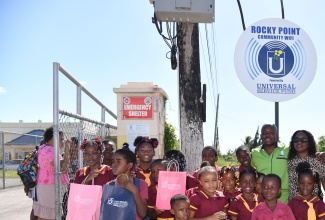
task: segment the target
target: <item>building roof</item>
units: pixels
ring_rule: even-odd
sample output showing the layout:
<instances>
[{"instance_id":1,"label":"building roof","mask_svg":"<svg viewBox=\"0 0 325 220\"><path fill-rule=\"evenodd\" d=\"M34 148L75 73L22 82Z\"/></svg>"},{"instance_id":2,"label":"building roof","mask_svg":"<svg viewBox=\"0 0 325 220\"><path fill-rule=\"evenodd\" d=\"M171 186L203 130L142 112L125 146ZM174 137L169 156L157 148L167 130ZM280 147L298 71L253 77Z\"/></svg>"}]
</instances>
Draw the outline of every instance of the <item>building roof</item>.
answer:
<instances>
[{"instance_id":1,"label":"building roof","mask_svg":"<svg viewBox=\"0 0 325 220\"><path fill-rule=\"evenodd\" d=\"M39 145L40 141L44 138L43 137L44 130L40 129L35 129L37 130L33 130L27 133L25 134L27 135L22 135L17 138L14 139L6 143L6 145ZM33 136L30 136L31 135Z\"/></svg>"}]
</instances>

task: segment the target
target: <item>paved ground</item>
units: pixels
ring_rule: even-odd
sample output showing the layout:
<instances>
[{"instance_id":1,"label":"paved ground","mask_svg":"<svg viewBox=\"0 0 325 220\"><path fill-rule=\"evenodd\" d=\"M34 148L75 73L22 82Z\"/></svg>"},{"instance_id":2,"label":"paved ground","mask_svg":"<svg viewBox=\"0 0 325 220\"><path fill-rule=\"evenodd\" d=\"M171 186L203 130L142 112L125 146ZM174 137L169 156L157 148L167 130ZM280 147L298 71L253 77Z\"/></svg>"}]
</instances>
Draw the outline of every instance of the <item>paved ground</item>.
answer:
<instances>
[{"instance_id":1,"label":"paved ground","mask_svg":"<svg viewBox=\"0 0 325 220\"><path fill-rule=\"evenodd\" d=\"M22 186L22 184L20 178L5 178L5 188L11 187L15 187ZM0 178L0 190L3 189L3 178Z\"/></svg>"},{"instance_id":2,"label":"paved ground","mask_svg":"<svg viewBox=\"0 0 325 220\"><path fill-rule=\"evenodd\" d=\"M30 212L32 208L32 200L25 195L22 185L18 187L9 187L5 189L0 188L0 219L13 220L28 220L29 218Z\"/></svg>"}]
</instances>

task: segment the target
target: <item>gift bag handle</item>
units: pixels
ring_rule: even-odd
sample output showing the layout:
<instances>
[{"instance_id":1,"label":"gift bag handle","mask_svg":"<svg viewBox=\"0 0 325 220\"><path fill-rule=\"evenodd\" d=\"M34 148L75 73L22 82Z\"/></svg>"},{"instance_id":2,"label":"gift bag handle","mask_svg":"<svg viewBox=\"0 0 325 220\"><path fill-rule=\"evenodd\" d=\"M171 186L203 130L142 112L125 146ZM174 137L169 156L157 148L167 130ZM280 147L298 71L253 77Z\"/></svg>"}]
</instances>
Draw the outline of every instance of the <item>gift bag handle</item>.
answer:
<instances>
[{"instance_id":1,"label":"gift bag handle","mask_svg":"<svg viewBox=\"0 0 325 220\"><path fill-rule=\"evenodd\" d=\"M86 177L81 184L84 185L90 173L86 176ZM92 180L92 185L94 185L94 177Z\"/></svg>"},{"instance_id":2,"label":"gift bag handle","mask_svg":"<svg viewBox=\"0 0 325 220\"><path fill-rule=\"evenodd\" d=\"M170 170L173 165L176 167L176 172L179 172L179 164L177 160L173 159L171 160L170 160L167 166L167 171L171 171Z\"/></svg>"}]
</instances>

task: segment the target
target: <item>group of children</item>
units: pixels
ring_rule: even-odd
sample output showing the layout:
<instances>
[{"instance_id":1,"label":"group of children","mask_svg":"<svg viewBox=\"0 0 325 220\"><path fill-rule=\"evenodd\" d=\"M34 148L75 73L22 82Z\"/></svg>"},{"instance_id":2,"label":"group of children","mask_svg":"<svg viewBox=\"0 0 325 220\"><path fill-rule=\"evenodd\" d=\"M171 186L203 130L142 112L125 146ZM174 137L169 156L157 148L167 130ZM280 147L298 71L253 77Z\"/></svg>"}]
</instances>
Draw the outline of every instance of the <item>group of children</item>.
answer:
<instances>
[{"instance_id":1,"label":"group of children","mask_svg":"<svg viewBox=\"0 0 325 220\"><path fill-rule=\"evenodd\" d=\"M190 219L200 219L204 220L215 219L287 219L325 219L325 204L312 192L317 177L306 163L300 164L297 169L300 194L289 201L288 205L276 200L281 192L281 179L276 174L258 174L250 163L250 150L245 146L238 147L235 153L240 164L238 168L230 165L220 168L215 165L218 159L216 150L212 147L205 147L202 152L202 166L191 175L187 175L186 184L186 191L184 195L178 194L172 197L170 201L171 210L160 210L156 208L156 202L158 187L159 171L166 171L170 159L177 160L179 167L178 171L184 171L186 167L186 161L184 155L179 151L167 152L164 158L153 160L158 141L144 137L138 137L134 143L136 147L136 154L126 149L119 149L113 155L111 170L98 163L97 151L91 150L84 146L84 150L86 154L85 161L96 168L93 173L90 168L88 175L85 169L78 172L75 183L84 179L88 185L91 179L95 179L102 175L111 180L116 178L117 185L123 186L132 193L136 204L137 219L177 219L181 220ZM133 178L140 178L140 191L133 183ZM138 159L136 164L136 155Z\"/></svg>"},{"instance_id":2,"label":"group of children","mask_svg":"<svg viewBox=\"0 0 325 220\"><path fill-rule=\"evenodd\" d=\"M247 147L242 146L237 149L236 154L241 166L237 169L232 166L227 166L222 168L220 174L221 190L218 185L218 172L210 166L203 167L198 172L198 188L193 194L193 189L189 190L190 192L188 200L184 200L187 205L181 207L189 210L189 217L185 218L184 215L177 216L177 206L171 206L171 213L175 213L175 219L228 219L234 220L239 219L250 219L254 220L269 219L285 219L289 220L294 219L318 219L322 220L325 219L325 204L317 195L313 194L314 186L319 179L318 174L312 171L309 164L305 162L299 164L296 169L298 176L298 187L300 193L289 201L288 205L281 202L277 199L281 191L281 178L275 174L257 174L255 170L250 165L250 158L249 151ZM173 197L170 204L176 199ZM178 194L175 198L179 198ZM238 170L240 171L238 177Z\"/></svg>"}]
</instances>

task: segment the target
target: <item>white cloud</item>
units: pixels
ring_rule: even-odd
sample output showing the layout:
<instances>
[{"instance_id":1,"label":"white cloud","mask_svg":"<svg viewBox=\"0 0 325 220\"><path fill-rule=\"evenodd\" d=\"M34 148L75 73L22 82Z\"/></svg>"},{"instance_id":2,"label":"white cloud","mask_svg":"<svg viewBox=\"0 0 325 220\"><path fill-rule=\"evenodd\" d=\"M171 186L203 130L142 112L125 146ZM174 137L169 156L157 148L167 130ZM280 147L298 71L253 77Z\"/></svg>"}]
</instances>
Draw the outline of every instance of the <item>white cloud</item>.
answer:
<instances>
[{"instance_id":1,"label":"white cloud","mask_svg":"<svg viewBox=\"0 0 325 220\"><path fill-rule=\"evenodd\" d=\"M0 94L6 94L6 92L7 92L5 88L0 86Z\"/></svg>"}]
</instances>

